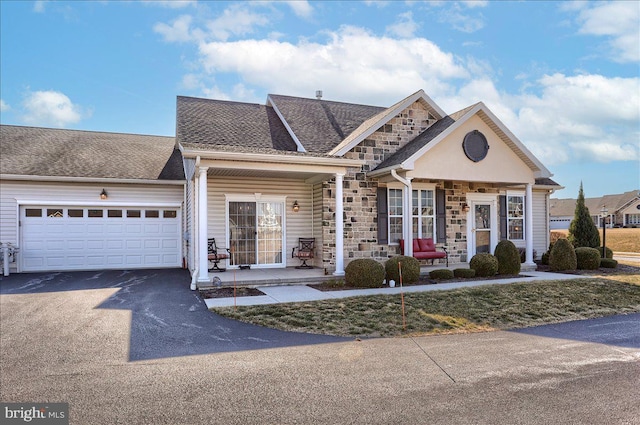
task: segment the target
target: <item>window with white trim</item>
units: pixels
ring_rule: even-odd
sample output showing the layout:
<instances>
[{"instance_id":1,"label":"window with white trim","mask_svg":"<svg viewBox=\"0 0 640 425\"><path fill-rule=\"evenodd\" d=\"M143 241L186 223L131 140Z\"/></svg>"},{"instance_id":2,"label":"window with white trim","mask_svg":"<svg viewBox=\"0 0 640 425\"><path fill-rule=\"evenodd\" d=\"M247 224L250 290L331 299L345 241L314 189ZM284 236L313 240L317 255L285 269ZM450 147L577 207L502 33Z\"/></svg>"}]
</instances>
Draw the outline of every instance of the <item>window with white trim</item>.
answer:
<instances>
[{"instance_id":1,"label":"window with white trim","mask_svg":"<svg viewBox=\"0 0 640 425\"><path fill-rule=\"evenodd\" d=\"M626 224L629 225L635 225L640 224L640 214L626 214Z\"/></svg>"},{"instance_id":2,"label":"window with white trim","mask_svg":"<svg viewBox=\"0 0 640 425\"><path fill-rule=\"evenodd\" d=\"M435 205L434 190L428 189L414 189L412 192L412 233L414 238L433 238L435 241Z\"/></svg>"},{"instance_id":3,"label":"window with white trim","mask_svg":"<svg viewBox=\"0 0 640 425\"><path fill-rule=\"evenodd\" d=\"M524 195L519 195L507 194L507 222L508 240L524 240Z\"/></svg>"},{"instance_id":4,"label":"window with white trim","mask_svg":"<svg viewBox=\"0 0 640 425\"><path fill-rule=\"evenodd\" d=\"M388 225L389 233L389 243L397 244L399 240L403 238L403 229L402 225L403 221L403 189L398 189L388 188L388 211L389 227Z\"/></svg>"}]
</instances>

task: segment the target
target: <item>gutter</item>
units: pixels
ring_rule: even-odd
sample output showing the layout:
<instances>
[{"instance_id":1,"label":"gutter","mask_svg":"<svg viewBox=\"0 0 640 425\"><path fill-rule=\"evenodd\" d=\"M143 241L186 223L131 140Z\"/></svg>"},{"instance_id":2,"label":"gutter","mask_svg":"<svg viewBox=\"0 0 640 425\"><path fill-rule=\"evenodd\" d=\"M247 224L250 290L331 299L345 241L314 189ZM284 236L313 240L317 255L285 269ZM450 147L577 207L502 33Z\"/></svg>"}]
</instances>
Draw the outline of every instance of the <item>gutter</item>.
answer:
<instances>
[{"instance_id":1,"label":"gutter","mask_svg":"<svg viewBox=\"0 0 640 425\"><path fill-rule=\"evenodd\" d=\"M290 155L266 154L240 152L212 151L182 150L183 156L191 158L200 157L204 160L226 160L248 162L285 163L321 165L349 167L359 167L365 164L364 160L360 160L330 157L304 156Z\"/></svg>"},{"instance_id":2,"label":"gutter","mask_svg":"<svg viewBox=\"0 0 640 425\"><path fill-rule=\"evenodd\" d=\"M413 246L411 234L412 219L411 215L412 207L412 194L411 181L398 175L395 169L391 169L390 174L405 186L407 190L403 192L404 199L403 204L405 207L403 211L403 238L405 242L404 256L413 256Z\"/></svg>"}]
</instances>

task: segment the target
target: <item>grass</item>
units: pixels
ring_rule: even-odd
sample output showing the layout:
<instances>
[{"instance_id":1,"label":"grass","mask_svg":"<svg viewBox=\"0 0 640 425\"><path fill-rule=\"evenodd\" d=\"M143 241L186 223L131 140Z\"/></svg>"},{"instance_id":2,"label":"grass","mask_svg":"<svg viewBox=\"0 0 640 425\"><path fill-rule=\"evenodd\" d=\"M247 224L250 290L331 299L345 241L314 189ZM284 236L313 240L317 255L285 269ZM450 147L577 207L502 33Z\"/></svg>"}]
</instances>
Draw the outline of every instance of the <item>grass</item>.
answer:
<instances>
[{"instance_id":1,"label":"grass","mask_svg":"<svg viewBox=\"0 0 640 425\"><path fill-rule=\"evenodd\" d=\"M616 252L621 252L640 253L640 228L615 228L606 230L606 246ZM568 230L554 230L550 233L557 233L565 236L568 235ZM602 229L599 229L601 241L602 241Z\"/></svg>"},{"instance_id":2,"label":"grass","mask_svg":"<svg viewBox=\"0 0 640 425\"><path fill-rule=\"evenodd\" d=\"M543 324L597 317L621 313L640 312L640 275L637 268L634 273L564 280L496 285L440 291L405 294L406 330L402 324L400 295L381 295L312 302L243 307L213 309L216 313L239 320L277 329L344 336L365 337L390 337L520 328Z\"/></svg>"}]
</instances>

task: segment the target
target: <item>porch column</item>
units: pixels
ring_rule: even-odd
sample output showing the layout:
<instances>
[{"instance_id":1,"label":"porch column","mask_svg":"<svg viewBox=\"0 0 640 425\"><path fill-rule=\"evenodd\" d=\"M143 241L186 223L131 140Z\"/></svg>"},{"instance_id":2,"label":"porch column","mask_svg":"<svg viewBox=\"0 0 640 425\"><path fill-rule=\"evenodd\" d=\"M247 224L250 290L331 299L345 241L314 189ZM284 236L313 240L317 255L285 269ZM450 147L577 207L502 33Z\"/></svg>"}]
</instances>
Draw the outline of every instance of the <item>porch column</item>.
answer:
<instances>
[{"instance_id":1,"label":"porch column","mask_svg":"<svg viewBox=\"0 0 640 425\"><path fill-rule=\"evenodd\" d=\"M533 255L533 203L532 184L526 184L525 209L525 221L526 243L526 250L525 265L530 266L535 266Z\"/></svg>"},{"instance_id":2,"label":"porch column","mask_svg":"<svg viewBox=\"0 0 640 425\"><path fill-rule=\"evenodd\" d=\"M208 268L208 255L207 248L208 230L207 215L208 211L207 194L207 175L208 167L199 167L198 171L199 175L198 182L198 243L197 251L198 259L198 282L203 283L209 283Z\"/></svg>"},{"instance_id":3,"label":"porch column","mask_svg":"<svg viewBox=\"0 0 640 425\"><path fill-rule=\"evenodd\" d=\"M404 189L405 198L403 203L406 207L404 212L403 223L403 237L405 241L405 251L404 255L409 256L413 256L413 248L412 217L413 219L412 212L413 208L412 201L413 200L412 193L412 189L411 178L407 178Z\"/></svg>"},{"instance_id":4,"label":"porch column","mask_svg":"<svg viewBox=\"0 0 640 425\"><path fill-rule=\"evenodd\" d=\"M335 216L335 228L336 232L335 239L335 259L336 269L333 275L338 276L342 276L345 274L344 269L344 223L343 219L344 215L343 208L343 178L344 174L336 174L335 177L336 195Z\"/></svg>"}]
</instances>

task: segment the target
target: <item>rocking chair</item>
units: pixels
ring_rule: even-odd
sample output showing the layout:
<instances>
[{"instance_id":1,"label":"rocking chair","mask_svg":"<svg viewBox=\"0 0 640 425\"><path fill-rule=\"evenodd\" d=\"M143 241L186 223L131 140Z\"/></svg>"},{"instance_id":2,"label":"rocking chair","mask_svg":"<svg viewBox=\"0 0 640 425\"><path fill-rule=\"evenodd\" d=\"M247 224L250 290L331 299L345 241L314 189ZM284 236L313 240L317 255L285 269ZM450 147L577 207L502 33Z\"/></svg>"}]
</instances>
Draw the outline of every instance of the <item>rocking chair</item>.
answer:
<instances>
[{"instance_id":1,"label":"rocking chair","mask_svg":"<svg viewBox=\"0 0 640 425\"><path fill-rule=\"evenodd\" d=\"M295 267L298 269L311 269L314 267L305 262L314 258L314 252L315 238L299 238L299 245L296 249L294 246L292 253L292 258L297 258L302 261L302 265Z\"/></svg>"},{"instance_id":2,"label":"rocking chair","mask_svg":"<svg viewBox=\"0 0 640 425\"><path fill-rule=\"evenodd\" d=\"M209 268L208 271L214 271L222 272L226 271L226 268L219 268L219 262L226 259L230 258L230 253L229 249L223 248L218 248L215 241L215 238L208 238L208 262L213 263L213 267Z\"/></svg>"}]
</instances>

